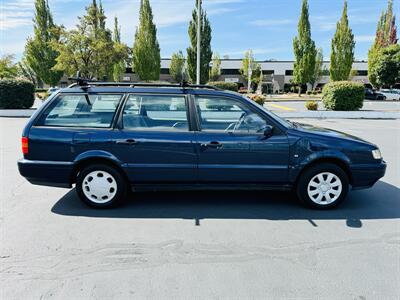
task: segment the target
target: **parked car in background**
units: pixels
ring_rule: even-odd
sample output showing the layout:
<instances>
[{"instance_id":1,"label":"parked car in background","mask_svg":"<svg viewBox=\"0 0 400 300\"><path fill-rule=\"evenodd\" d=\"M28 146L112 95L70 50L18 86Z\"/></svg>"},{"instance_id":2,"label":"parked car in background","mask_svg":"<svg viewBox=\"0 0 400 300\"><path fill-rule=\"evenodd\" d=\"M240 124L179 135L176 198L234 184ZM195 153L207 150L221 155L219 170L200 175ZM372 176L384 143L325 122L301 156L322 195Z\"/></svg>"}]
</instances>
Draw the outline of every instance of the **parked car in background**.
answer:
<instances>
[{"instance_id":1,"label":"parked car in background","mask_svg":"<svg viewBox=\"0 0 400 300\"><path fill-rule=\"evenodd\" d=\"M371 188L385 173L386 165L377 146L353 136L332 130L287 121L275 115L253 101L237 93L225 91L209 86L108 83L96 83L80 81L80 86L63 89L52 95L42 107L31 117L22 134L22 146L23 158L18 163L20 174L33 184L71 188L74 184L82 201L95 208L106 208L124 202L128 191L151 190L239 190L275 190L294 191L302 203L313 208L324 209L335 207L345 199L350 186L354 189Z\"/></svg>"},{"instance_id":2,"label":"parked car in background","mask_svg":"<svg viewBox=\"0 0 400 300\"><path fill-rule=\"evenodd\" d=\"M60 89L57 87L50 87L47 92L48 94L49 95L50 95L58 91Z\"/></svg>"},{"instance_id":3,"label":"parked car in background","mask_svg":"<svg viewBox=\"0 0 400 300\"><path fill-rule=\"evenodd\" d=\"M386 97L387 100L400 100L400 91L396 90L385 89L381 89L380 92L382 94Z\"/></svg>"},{"instance_id":4,"label":"parked car in background","mask_svg":"<svg viewBox=\"0 0 400 300\"><path fill-rule=\"evenodd\" d=\"M386 96L381 93L375 91L371 89L365 89L365 99L374 100L386 100Z\"/></svg>"}]
</instances>

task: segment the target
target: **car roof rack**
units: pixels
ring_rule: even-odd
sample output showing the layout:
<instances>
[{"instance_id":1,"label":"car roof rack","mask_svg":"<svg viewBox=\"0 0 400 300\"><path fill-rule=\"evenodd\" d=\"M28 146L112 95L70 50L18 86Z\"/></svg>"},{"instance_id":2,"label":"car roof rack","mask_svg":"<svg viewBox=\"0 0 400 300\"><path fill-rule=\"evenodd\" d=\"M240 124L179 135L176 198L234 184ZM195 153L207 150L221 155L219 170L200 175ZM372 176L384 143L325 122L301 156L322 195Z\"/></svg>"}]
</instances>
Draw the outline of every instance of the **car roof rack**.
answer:
<instances>
[{"instance_id":1,"label":"car roof rack","mask_svg":"<svg viewBox=\"0 0 400 300\"><path fill-rule=\"evenodd\" d=\"M90 87L94 86L113 87L129 87L133 88L138 87L157 87L176 88L180 88L184 89L187 88L200 89L223 90L217 87L209 85L204 85L190 84L185 81L181 81L183 82L177 84L159 83L147 83L125 82L108 82L98 81L80 77L80 72L77 72L76 77L71 77L67 79L70 80L77 81L71 85L67 88L79 87L86 90Z\"/></svg>"}]
</instances>

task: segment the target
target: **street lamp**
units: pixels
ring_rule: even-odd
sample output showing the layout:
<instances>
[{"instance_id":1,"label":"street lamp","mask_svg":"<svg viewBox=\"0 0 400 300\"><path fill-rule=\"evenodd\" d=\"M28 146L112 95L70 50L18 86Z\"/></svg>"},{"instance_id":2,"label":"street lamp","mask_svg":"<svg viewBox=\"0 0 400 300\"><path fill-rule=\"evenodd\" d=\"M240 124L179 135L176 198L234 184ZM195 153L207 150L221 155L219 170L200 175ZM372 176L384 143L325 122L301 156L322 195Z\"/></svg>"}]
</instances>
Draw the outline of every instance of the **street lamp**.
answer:
<instances>
[{"instance_id":1,"label":"street lamp","mask_svg":"<svg viewBox=\"0 0 400 300\"><path fill-rule=\"evenodd\" d=\"M248 72L248 93L250 92L251 86L251 81L252 71L251 62L249 59Z\"/></svg>"},{"instance_id":2,"label":"street lamp","mask_svg":"<svg viewBox=\"0 0 400 300\"><path fill-rule=\"evenodd\" d=\"M200 62L201 52L200 54L201 49L200 44L201 46L201 40L200 42L201 34L201 0L197 0L197 64L196 81L197 85L200 85L200 78L201 74L200 72L200 68L201 60Z\"/></svg>"}]
</instances>

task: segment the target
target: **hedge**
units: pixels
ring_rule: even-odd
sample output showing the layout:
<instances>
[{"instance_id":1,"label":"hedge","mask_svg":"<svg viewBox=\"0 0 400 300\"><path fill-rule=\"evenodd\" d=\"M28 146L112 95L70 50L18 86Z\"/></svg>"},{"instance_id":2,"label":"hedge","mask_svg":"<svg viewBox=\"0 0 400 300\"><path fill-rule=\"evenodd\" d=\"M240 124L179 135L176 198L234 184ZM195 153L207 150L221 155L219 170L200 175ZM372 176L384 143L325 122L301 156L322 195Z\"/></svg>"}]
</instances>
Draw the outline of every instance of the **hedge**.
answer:
<instances>
[{"instance_id":1,"label":"hedge","mask_svg":"<svg viewBox=\"0 0 400 300\"><path fill-rule=\"evenodd\" d=\"M23 80L15 79L2 79L0 82L0 108L9 109L24 109L32 107L35 97L34 98L35 87L31 82Z\"/></svg>"},{"instance_id":2,"label":"hedge","mask_svg":"<svg viewBox=\"0 0 400 300\"><path fill-rule=\"evenodd\" d=\"M331 82L325 85L322 92L322 101L325 108L329 110L344 111L348 111L361 109L363 107L363 103L365 96L365 89L363 83L358 83L347 81L339 81L337 82Z\"/></svg>"},{"instance_id":3,"label":"hedge","mask_svg":"<svg viewBox=\"0 0 400 300\"><path fill-rule=\"evenodd\" d=\"M208 85L214 86L224 90L235 91L233 92L238 92L238 84L236 83L220 81L215 81L213 82L209 82Z\"/></svg>"}]
</instances>

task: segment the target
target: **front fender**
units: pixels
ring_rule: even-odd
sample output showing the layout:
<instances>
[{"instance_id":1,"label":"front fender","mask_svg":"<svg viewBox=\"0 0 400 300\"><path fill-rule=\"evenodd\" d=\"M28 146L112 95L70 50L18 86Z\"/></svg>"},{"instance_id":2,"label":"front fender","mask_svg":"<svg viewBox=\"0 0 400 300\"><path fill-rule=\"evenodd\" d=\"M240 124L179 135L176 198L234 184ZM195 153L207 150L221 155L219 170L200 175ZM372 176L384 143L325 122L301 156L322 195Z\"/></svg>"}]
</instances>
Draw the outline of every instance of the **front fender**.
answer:
<instances>
[{"instance_id":1,"label":"front fender","mask_svg":"<svg viewBox=\"0 0 400 300\"><path fill-rule=\"evenodd\" d=\"M310 165L319 161L335 161L346 167L348 171L350 168L351 161L347 155L338 149L327 149L324 144L311 143L306 140L299 141L291 154L292 158L291 163L289 170L289 178L291 182L295 182L300 174L304 169Z\"/></svg>"}]
</instances>

